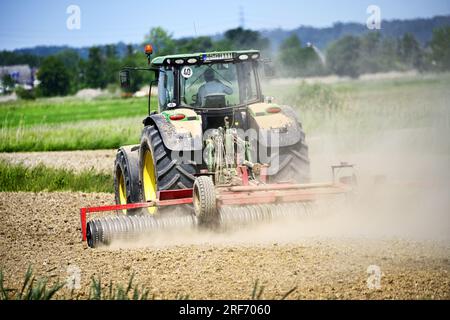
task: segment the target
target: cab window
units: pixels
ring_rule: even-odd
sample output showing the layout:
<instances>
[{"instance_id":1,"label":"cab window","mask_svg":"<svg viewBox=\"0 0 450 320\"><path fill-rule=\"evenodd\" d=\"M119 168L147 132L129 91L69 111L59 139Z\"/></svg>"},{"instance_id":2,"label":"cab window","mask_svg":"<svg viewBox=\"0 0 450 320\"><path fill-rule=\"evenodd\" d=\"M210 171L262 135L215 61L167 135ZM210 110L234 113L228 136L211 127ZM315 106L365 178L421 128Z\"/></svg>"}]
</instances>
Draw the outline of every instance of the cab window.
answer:
<instances>
[{"instance_id":1,"label":"cab window","mask_svg":"<svg viewBox=\"0 0 450 320\"><path fill-rule=\"evenodd\" d=\"M168 68L169 69L161 70L158 83L158 87L159 105L162 110L166 109L169 103L174 102L174 74L172 69Z\"/></svg>"}]
</instances>

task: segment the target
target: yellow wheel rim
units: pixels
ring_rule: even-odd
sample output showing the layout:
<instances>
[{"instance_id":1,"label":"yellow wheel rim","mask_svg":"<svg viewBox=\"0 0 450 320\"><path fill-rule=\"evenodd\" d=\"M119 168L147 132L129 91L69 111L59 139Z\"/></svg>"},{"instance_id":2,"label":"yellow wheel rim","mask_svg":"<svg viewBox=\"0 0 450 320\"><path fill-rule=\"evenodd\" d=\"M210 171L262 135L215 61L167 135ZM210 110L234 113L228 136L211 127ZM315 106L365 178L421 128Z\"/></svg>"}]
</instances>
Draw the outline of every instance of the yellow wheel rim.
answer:
<instances>
[{"instance_id":1,"label":"yellow wheel rim","mask_svg":"<svg viewBox=\"0 0 450 320\"><path fill-rule=\"evenodd\" d=\"M144 155L143 174L143 180L144 200L147 201L156 200L157 196L157 183L154 165L153 158L150 151L146 150ZM154 207L149 207L148 209L149 213L154 214L158 208Z\"/></svg>"},{"instance_id":2,"label":"yellow wheel rim","mask_svg":"<svg viewBox=\"0 0 450 320\"><path fill-rule=\"evenodd\" d=\"M119 198L120 204L125 204L127 203L126 192L126 188L122 172L120 170L119 177Z\"/></svg>"},{"instance_id":3,"label":"yellow wheel rim","mask_svg":"<svg viewBox=\"0 0 450 320\"><path fill-rule=\"evenodd\" d=\"M119 192L119 203L122 205L127 203L126 189L125 182L122 171L120 170L118 170L118 176L119 184L118 182ZM127 210L122 210L122 212L126 214Z\"/></svg>"}]
</instances>

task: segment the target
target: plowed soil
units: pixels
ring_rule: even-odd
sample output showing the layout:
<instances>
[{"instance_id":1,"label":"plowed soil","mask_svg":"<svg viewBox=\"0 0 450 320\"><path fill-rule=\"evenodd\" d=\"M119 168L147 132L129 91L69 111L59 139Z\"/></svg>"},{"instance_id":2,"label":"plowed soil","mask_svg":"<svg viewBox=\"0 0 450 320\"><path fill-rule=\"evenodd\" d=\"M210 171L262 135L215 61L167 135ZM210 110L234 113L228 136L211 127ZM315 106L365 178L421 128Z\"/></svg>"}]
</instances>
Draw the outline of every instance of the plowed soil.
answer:
<instances>
[{"instance_id":1,"label":"plowed soil","mask_svg":"<svg viewBox=\"0 0 450 320\"><path fill-rule=\"evenodd\" d=\"M67 279L68 267L80 267L82 288L75 291L79 298L86 297L92 276L99 276L104 284L111 282L126 284L131 274L135 272L135 282L148 288L158 298L174 298L179 295L202 299L249 299L256 279L264 288L262 298L281 298L287 291L296 288L288 298L351 299L450 299L450 249L445 243L439 242L347 237L300 236L287 225L260 227L228 234L210 235L189 233L163 237L141 248L113 248L91 249L81 242L78 210L80 206L113 203L113 196L109 194L57 193L0 193L0 261L9 287L20 287L25 270L31 263L37 275L48 277L50 281ZM370 276L367 269L373 265L378 266L382 273L378 288L369 288L367 282ZM283 227L287 230L283 237Z\"/></svg>"},{"instance_id":2,"label":"plowed soil","mask_svg":"<svg viewBox=\"0 0 450 320\"><path fill-rule=\"evenodd\" d=\"M7 287L20 287L26 268L32 264L36 275L64 281L68 276L68 269L79 268L81 276L81 289L74 291L79 298L87 297L92 276L101 278L102 284L117 283L126 285L131 275L135 274L134 283L147 287L158 298L173 298L187 295L191 298L206 299L250 299L255 281L264 288L261 298L276 299L293 289L288 299L450 299L450 155L443 149L426 151L437 144L426 141L423 131L403 131L395 135L390 132L378 139L376 146L370 146L370 152L341 155L332 150L336 143L310 139L310 151L313 177L319 182L330 178L329 166L340 161L347 161L357 164L358 189L350 202L319 206L314 214L295 221L284 221L225 232L212 233L191 231L160 234L134 244L117 243L105 248L91 249L81 242L79 207L115 203L113 194L53 193L0 193L0 267L4 272ZM14 161L31 159L30 165L39 159L48 165L77 168L94 166L109 173L114 161L114 151L88 152L35 154L16 157L8 155ZM437 142L449 135L435 135ZM371 274L372 270L380 270L378 274Z\"/></svg>"}]
</instances>

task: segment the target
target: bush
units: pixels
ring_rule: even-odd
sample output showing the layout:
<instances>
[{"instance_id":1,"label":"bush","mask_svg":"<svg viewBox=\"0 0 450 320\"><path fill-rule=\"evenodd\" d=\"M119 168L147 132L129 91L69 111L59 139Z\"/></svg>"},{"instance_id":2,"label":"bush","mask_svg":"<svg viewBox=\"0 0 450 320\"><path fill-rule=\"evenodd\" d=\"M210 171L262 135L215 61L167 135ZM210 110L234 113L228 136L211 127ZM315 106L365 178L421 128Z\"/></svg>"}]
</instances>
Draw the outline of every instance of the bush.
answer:
<instances>
[{"instance_id":1,"label":"bush","mask_svg":"<svg viewBox=\"0 0 450 320\"><path fill-rule=\"evenodd\" d=\"M303 81L296 89L288 93L282 98L282 102L299 108L301 110L311 110L317 112L331 112L342 108L343 105L342 101L331 87L327 85L317 83L313 84L309 84Z\"/></svg>"},{"instance_id":2,"label":"bush","mask_svg":"<svg viewBox=\"0 0 450 320\"><path fill-rule=\"evenodd\" d=\"M34 89L28 90L27 90L22 87L18 87L15 91L17 96L21 99L26 100L35 100L36 98L36 93Z\"/></svg>"}]
</instances>

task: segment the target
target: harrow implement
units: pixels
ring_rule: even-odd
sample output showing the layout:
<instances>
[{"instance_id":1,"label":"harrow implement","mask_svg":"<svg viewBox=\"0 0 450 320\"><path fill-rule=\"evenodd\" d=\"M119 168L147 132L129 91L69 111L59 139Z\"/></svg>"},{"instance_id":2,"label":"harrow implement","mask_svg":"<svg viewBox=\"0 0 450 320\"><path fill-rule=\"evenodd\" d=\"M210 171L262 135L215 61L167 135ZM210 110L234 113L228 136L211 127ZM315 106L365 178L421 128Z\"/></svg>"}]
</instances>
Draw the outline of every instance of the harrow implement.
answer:
<instances>
[{"instance_id":1,"label":"harrow implement","mask_svg":"<svg viewBox=\"0 0 450 320\"><path fill-rule=\"evenodd\" d=\"M85 207L80 209L82 240L87 241L88 247L96 247L109 244L117 240L131 241L160 230L172 230L192 228L206 228L213 229L237 226L243 226L254 223L282 218L292 218L304 216L314 202L328 196L345 195L352 192L355 181L354 175L342 177L337 182L336 170L343 168L353 168L353 165L343 163L332 167L334 181L326 183L297 184L293 183L276 183L268 184L260 182L264 177L257 182L248 179L245 166L240 168L242 185L229 186L215 186L210 176L201 175L196 178L193 188L189 189L158 191L156 200L147 202L95 207ZM170 207L191 204L194 210L189 210L183 215L166 214L163 209L155 214L123 214L127 210L154 207L161 208ZM88 220L88 214L115 211L115 215L104 217L99 217Z\"/></svg>"}]
</instances>

